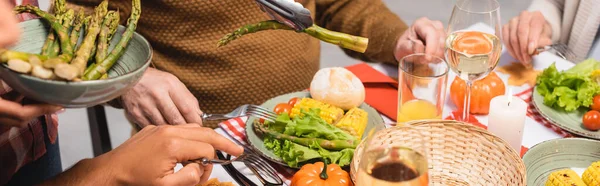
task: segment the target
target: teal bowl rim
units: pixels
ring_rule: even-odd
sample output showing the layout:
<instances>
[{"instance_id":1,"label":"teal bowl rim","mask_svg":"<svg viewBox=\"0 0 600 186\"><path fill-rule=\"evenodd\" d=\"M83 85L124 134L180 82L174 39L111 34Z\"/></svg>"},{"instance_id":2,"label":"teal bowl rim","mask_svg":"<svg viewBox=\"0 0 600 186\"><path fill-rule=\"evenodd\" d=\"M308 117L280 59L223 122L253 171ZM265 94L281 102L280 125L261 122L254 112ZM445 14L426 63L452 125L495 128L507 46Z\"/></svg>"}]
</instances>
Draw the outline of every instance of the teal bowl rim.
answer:
<instances>
[{"instance_id":1,"label":"teal bowl rim","mask_svg":"<svg viewBox=\"0 0 600 186\"><path fill-rule=\"evenodd\" d=\"M118 82L134 74L143 69L146 69L150 63L153 57L154 52L152 46L147 39L137 32L134 32L133 38L138 37L142 40L141 41L148 45L149 54L143 65L141 65L136 69L121 75L112 78L96 80L92 80L72 82L60 80L50 80L38 78L30 75L26 74L19 73L7 68L5 64L1 65L2 67L8 69L8 73L12 73L19 77L24 79L41 81L49 84L58 85L94 85ZM38 21L37 19L32 19L21 23L25 23L33 20ZM119 25L120 28L125 28L123 25Z\"/></svg>"},{"instance_id":2,"label":"teal bowl rim","mask_svg":"<svg viewBox=\"0 0 600 186\"><path fill-rule=\"evenodd\" d=\"M559 138L547 140L537 144L533 146L523 155L522 159L526 159L525 158L528 154L532 153L532 150L539 146L541 146L548 143L552 143L558 141L584 141L596 143L600 144L600 141L588 138L574 137L570 138Z\"/></svg>"}]
</instances>

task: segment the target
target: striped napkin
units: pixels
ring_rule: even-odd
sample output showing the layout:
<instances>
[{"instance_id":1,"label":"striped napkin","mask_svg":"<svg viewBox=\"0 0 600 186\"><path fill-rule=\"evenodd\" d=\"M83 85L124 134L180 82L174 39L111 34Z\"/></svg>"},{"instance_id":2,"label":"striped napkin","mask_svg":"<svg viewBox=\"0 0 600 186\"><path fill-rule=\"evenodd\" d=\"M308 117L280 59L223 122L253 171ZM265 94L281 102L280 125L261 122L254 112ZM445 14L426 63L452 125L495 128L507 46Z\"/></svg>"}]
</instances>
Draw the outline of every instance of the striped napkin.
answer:
<instances>
[{"instance_id":1,"label":"striped napkin","mask_svg":"<svg viewBox=\"0 0 600 186\"><path fill-rule=\"evenodd\" d=\"M219 123L219 127L225 131L228 135L238 143L242 145L248 145L246 135L245 129L247 117L236 118L232 119ZM277 172L279 176L283 180L285 185L291 185L291 180L296 170L289 168L285 167L281 165L277 164L271 162L270 164Z\"/></svg>"}]
</instances>

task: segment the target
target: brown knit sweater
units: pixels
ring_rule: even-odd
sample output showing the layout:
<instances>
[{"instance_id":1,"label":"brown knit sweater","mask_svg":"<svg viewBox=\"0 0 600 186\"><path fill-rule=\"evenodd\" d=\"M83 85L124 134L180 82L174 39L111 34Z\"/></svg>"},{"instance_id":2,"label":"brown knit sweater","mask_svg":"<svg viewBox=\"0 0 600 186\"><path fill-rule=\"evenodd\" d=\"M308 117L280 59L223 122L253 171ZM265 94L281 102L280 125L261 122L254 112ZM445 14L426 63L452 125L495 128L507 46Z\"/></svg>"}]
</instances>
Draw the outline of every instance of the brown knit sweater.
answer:
<instances>
[{"instance_id":1,"label":"brown knit sweater","mask_svg":"<svg viewBox=\"0 0 600 186\"><path fill-rule=\"evenodd\" d=\"M217 39L245 24L256 23L270 18L260 10L254 0L142 0L142 14L137 30L142 35L149 40L154 49L153 63L158 69L172 73L180 79L198 99L202 110L208 113L226 113L242 104L259 104L274 96L308 88L313 75L319 68L320 44L318 40L303 34L290 31L266 31L244 36L221 48L216 48ZM395 63L393 52L398 39L407 26L379 0L298 0L312 12L316 24L332 30L368 37L371 41L365 54L345 50L348 55L367 61L375 61ZM111 0L110 9L120 9L122 25L130 15L131 0ZM69 0L70 6L84 6L88 12L102 0ZM215 123L208 123L204 126L215 127Z\"/></svg>"}]
</instances>

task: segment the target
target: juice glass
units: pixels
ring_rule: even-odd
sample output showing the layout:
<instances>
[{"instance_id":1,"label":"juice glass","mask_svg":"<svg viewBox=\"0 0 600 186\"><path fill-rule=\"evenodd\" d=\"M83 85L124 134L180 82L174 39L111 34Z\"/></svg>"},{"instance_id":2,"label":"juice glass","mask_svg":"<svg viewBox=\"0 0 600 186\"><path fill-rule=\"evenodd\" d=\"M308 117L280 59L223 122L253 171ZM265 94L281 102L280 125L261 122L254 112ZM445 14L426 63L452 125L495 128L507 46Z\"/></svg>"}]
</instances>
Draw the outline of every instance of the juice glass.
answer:
<instances>
[{"instance_id":1,"label":"juice glass","mask_svg":"<svg viewBox=\"0 0 600 186\"><path fill-rule=\"evenodd\" d=\"M399 84L398 111L397 120L399 124L406 122L415 120L434 119L441 119L445 100L447 79L449 68L447 62L438 57L426 54L418 54L407 55L399 61L399 74L398 78Z\"/></svg>"}]
</instances>

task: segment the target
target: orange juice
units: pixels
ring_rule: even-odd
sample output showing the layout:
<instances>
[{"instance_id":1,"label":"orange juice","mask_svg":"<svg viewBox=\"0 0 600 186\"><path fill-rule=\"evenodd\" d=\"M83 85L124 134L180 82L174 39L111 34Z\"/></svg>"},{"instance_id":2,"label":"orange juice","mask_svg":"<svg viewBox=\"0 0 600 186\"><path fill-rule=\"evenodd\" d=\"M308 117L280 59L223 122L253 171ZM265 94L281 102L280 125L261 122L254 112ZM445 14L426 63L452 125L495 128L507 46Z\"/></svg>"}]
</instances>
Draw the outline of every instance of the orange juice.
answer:
<instances>
[{"instance_id":1,"label":"orange juice","mask_svg":"<svg viewBox=\"0 0 600 186\"><path fill-rule=\"evenodd\" d=\"M398 115L397 122L406 122L414 120L431 119L441 119L441 114L442 113L438 112L437 106L428 101L419 99L415 99L401 104L398 110Z\"/></svg>"}]
</instances>

